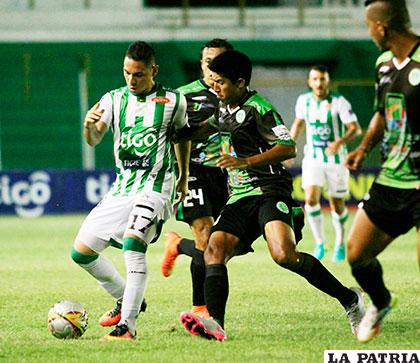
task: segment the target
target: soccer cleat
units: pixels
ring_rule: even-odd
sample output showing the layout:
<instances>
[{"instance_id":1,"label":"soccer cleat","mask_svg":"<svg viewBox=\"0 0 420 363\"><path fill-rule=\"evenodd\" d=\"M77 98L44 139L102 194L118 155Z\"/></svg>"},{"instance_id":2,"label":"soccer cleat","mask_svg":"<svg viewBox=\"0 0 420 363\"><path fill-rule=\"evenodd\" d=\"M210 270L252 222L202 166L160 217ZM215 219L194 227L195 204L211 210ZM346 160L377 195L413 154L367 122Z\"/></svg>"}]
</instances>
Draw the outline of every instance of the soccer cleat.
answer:
<instances>
[{"instance_id":1,"label":"soccer cleat","mask_svg":"<svg viewBox=\"0 0 420 363\"><path fill-rule=\"evenodd\" d=\"M207 309L206 305L202 305L200 306L193 306L191 310L192 313L200 316L204 318L209 319L210 317L210 315Z\"/></svg>"},{"instance_id":2,"label":"soccer cleat","mask_svg":"<svg viewBox=\"0 0 420 363\"><path fill-rule=\"evenodd\" d=\"M191 334L199 336L209 340L214 340L223 341L227 339L226 334L220 325L211 317L207 319L195 314L188 312L184 312L180 314L180 319L186 330Z\"/></svg>"},{"instance_id":3,"label":"soccer cleat","mask_svg":"<svg viewBox=\"0 0 420 363\"><path fill-rule=\"evenodd\" d=\"M175 265L175 261L179 254L178 249L179 244L182 238L180 235L175 232L168 232L165 236L165 246L164 253L162 258L161 267L161 271L164 277L169 277Z\"/></svg>"},{"instance_id":4,"label":"soccer cleat","mask_svg":"<svg viewBox=\"0 0 420 363\"><path fill-rule=\"evenodd\" d=\"M119 323L119 322L121 318L121 311L122 299L118 300L115 307L107 312L103 314L103 315L99 320L99 324L104 327L109 326L113 326ZM147 303L145 299L143 299L140 309L140 312L145 312L147 307Z\"/></svg>"},{"instance_id":5,"label":"soccer cleat","mask_svg":"<svg viewBox=\"0 0 420 363\"><path fill-rule=\"evenodd\" d=\"M332 262L341 262L345 260L346 253L346 249L344 244L340 244L340 245L335 247L334 252L333 259L332 257Z\"/></svg>"},{"instance_id":6,"label":"soccer cleat","mask_svg":"<svg viewBox=\"0 0 420 363\"><path fill-rule=\"evenodd\" d=\"M366 343L370 341L380 333L381 325L382 321L391 311L396 306L397 302L397 298L393 295L391 298L390 304L383 309L379 310L371 303L369 305L357 331L357 339L362 343Z\"/></svg>"},{"instance_id":7,"label":"soccer cleat","mask_svg":"<svg viewBox=\"0 0 420 363\"><path fill-rule=\"evenodd\" d=\"M323 243L319 244L316 244L316 246L313 253L313 256L319 260L321 260L325 255L325 248Z\"/></svg>"},{"instance_id":8,"label":"soccer cleat","mask_svg":"<svg viewBox=\"0 0 420 363\"><path fill-rule=\"evenodd\" d=\"M349 289L353 291L356 293L357 297L357 301L356 301L348 307L346 309L346 313L348 318L350 322L352 333L355 334L357 333L360 323L365 313L364 303L364 299L362 293L362 292L359 288L353 287Z\"/></svg>"},{"instance_id":9,"label":"soccer cleat","mask_svg":"<svg viewBox=\"0 0 420 363\"><path fill-rule=\"evenodd\" d=\"M106 335L101 338L101 341L105 341L120 340L134 340L135 338L135 334L133 335L129 330L127 325L125 324L121 324L123 325L117 325L113 331Z\"/></svg>"}]
</instances>

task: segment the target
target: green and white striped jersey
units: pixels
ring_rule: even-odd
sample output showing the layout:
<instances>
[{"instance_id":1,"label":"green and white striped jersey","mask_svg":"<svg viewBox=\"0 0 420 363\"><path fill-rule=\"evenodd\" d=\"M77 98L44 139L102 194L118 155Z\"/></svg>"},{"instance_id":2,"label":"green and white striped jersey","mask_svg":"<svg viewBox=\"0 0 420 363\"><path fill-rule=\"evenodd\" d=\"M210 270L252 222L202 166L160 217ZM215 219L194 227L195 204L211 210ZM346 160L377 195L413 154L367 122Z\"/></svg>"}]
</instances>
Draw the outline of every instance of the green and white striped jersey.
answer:
<instances>
[{"instance_id":1,"label":"green and white striped jersey","mask_svg":"<svg viewBox=\"0 0 420 363\"><path fill-rule=\"evenodd\" d=\"M110 194L117 196L133 195L147 189L167 194L172 195L174 187L174 153L170 140L172 131L183 127L187 124L186 107L186 98L177 91L167 89L157 83L152 92L146 95L137 96L131 93L127 86L107 92L101 99L99 108L104 110L101 120L114 130L114 154L116 165L116 179L111 187Z\"/></svg>"},{"instance_id":2,"label":"green and white striped jersey","mask_svg":"<svg viewBox=\"0 0 420 363\"><path fill-rule=\"evenodd\" d=\"M323 162L339 164L343 163L347 154L347 149L345 145L341 146L338 152L334 155L327 156L325 151L330 143L342 137L346 130L344 124L353 122L357 122L357 117L354 113L350 104L342 95L335 93L330 93L325 99L317 100L314 96L312 92L308 92L298 97L295 108L295 114L296 118L305 121L306 131L306 144L304 150L304 158L316 160Z\"/></svg>"}]
</instances>

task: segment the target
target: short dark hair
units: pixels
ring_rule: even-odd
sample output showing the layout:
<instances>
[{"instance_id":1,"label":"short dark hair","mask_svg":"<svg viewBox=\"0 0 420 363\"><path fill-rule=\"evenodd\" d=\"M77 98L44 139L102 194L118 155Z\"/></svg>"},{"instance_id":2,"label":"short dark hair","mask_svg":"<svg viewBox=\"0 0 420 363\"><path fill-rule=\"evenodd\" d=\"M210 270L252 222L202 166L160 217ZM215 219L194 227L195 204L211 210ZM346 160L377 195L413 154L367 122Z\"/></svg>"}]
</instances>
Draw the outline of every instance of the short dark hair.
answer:
<instances>
[{"instance_id":1,"label":"short dark hair","mask_svg":"<svg viewBox=\"0 0 420 363\"><path fill-rule=\"evenodd\" d=\"M380 2L384 3L388 5L388 14L389 18L388 23L389 28L395 31L400 32L404 32L408 30L411 26L410 16L406 4L406 0L365 0L364 4L366 7L374 3Z\"/></svg>"},{"instance_id":2,"label":"short dark hair","mask_svg":"<svg viewBox=\"0 0 420 363\"><path fill-rule=\"evenodd\" d=\"M248 86L250 82L251 78L252 70L252 64L248 56L238 51L234 50L229 50L222 53L217 56L210 62L209 67L210 70L215 72L222 76L227 78L233 83L234 83L241 78L245 80L245 85Z\"/></svg>"},{"instance_id":3,"label":"short dark hair","mask_svg":"<svg viewBox=\"0 0 420 363\"><path fill-rule=\"evenodd\" d=\"M310 71L314 70L322 73L329 73L329 70L327 66L320 64L316 65L315 65L310 68Z\"/></svg>"},{"instance_id":4,"label":"short dark hair","mask_svg":"<svg viewBox=\"0 0 420 363\"><path fill-rule=\"evenodd\" d=\"M140 61L144 62L147 66L151 66L155 61L155 52L151 45L143 41L137 41L130 44L125 54L125 57L132 59L136 61Z\"/></svg>"},{"instance_id":5,"label":"short dark hair","mask_svg":"<svg viewBox=\"0 0 420 363\"><path fill-rule=\"evenodd\" d=\"M225 39L218 38L214 38L203 45L200 51L200 58L202 57L203 51L206 48L224 48L227 50L233 50L233 47L231 43L230 43Z\"/></svg>"}]
</instances>

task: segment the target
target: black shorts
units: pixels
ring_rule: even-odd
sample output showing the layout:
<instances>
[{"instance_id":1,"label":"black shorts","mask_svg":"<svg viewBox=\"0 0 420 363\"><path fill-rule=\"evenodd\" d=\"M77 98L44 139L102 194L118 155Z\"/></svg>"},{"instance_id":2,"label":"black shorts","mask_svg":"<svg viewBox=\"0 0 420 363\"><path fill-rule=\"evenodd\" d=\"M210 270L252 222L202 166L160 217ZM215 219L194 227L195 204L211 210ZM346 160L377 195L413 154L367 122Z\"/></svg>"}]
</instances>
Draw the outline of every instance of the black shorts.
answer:
<instances>
[{"instance_id":1,"label":"black shorts","mask_svg":"<svg viewBox=\"0 0 420 363\"><path fill-rule=\"evenodd\" d=\"M395 238L407 232L413 227L420 228L420 191L416 189L402 189L390 187L375 183L374 182L369 192L369 196L363 200L363 207L369 218L373 224L392 237Z\"/></svg>"},{"instance_id":2,"label":"black shorts","mask_svg":"<svg viewBox=\"0 0 420 363\"><path fill-rule=\"evenodd\" d=\"M216 218L219 216L221 210L226 203L228 198L228 190L227 173L216 167L207 167L195 164L190 164L190 173L188 185L189 189L189 194L179 206L176 215L177 220L187 222L190 226L195 219L210 216Z\"/></svg>"},{"instance_id":3,"label":"black shorts","mask_svg":"<svg viewBox=\"0 0 420 363\"><path fill-rule=\"evenodd\" d=\"M221 231L229 233L241 239L239 245L235 250L235 255L243 254L252 251L251 244L262 234L265 239L264 227L269 221L279 220L291 226L295 234L296 243L302 239L302 229L304 225L304 215L303 211L291 197L273 196L262 195L260 196L252 196L244 198L232 204L226 205L223 209L219 218L212 228L211 233Z\"/></svg>"}]
</instances>

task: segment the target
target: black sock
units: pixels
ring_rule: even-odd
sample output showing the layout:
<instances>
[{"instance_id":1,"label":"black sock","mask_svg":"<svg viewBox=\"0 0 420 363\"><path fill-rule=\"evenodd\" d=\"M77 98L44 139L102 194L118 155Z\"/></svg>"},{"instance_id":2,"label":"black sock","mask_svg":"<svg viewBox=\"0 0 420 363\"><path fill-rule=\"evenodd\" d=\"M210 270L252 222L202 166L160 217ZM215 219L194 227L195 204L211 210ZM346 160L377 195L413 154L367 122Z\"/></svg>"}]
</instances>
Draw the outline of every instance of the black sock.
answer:
<instances>
[{"instance_id":1,"label":"black sock","mask_svg":"<svg viewBox=\"0 0 420 363\"><path fill-rule=\"evenodd\" d=\"M191 257L193 257L194 252L195 248L195 241L193 240L182 238L178 246L178 250L179 254L182 254L187 255Z\"/></svg>"},{"instance_id":2,"label":"black sock","mask_svg":"<svg viewBox=\"0 0 420 363\"><path fill-rule=\"evenodd\" d=\"M376 308L380 310L389 305L391 297L388 289L384 285L382 268L378 260L376 258L367 265L361 266L352 266L352 273L356 280L362 288L370 297L372 301Z\"/></svg>"},{"instance_id":3,"label":"black sock","mask_svg":"<svg viewBox=\"0 0 420 363\"><path fill-rule=\"evenodd\" d=\"M357 298L356 293L341 284L320 262L320 261L311 255L300 252L300 265L292 270L303 277L312 285L327 294L339 300L340 303L345 307L350 306Z\"/></svg>"},{"instance_id":4,"label":"black sock","mask_svg":"<svg viewBox=\"0 0 420 363\"><path fill-rule=\"evenodd\" d=\"M229 286L227 269L224 264L214 264L206 266L205 294L205 300L207 304L207 308L210 314L223 328L224 326L224 322L225 310L229 292Z\"/></svg>"},{"instance_id":5,"label":"black sock","mask_svg":"<svg viewBox=\"0 0 420 363\"><path fill-rule=\"evenodd\" d=\"M193 303L194 306L200 306L205 305L204 290L204 285L206 274L206 270L204 262L203 251L195 249L190 266L191 276L192 277Z\"/></svg>"}]
</instances>

